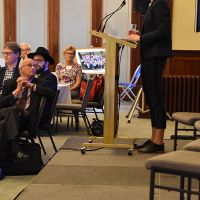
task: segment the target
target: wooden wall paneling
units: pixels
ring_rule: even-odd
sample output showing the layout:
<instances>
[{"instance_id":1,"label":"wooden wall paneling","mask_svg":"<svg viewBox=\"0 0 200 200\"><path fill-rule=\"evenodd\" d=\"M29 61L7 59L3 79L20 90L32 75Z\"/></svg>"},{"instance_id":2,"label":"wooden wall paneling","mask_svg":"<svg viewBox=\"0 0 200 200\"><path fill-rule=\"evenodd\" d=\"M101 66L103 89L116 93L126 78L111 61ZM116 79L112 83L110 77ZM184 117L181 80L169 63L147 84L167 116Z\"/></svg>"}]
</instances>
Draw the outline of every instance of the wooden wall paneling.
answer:
<instances>
[{"instance_id":1,"label":"wooden wall paneling","mask_svg":"<svg viewBox=\"0 0 200 200\"><path fill-rule=\"evenodd\" d=\"M100 24L102 19L103 5L103 0L92 0L92 30L98 30ZM97 47L101 47L102 45L102 39L94 36L91 36L91 42L92 46Z\"/></svg>"},{"instance_id":2,"label":"wooden wall paneling","mask_svg":"<svg viewBox=\"0 0 200 200\"><path fill-rule=\"evenodd\" d=\"M12 41L16 41L16 0L4 0L4 42Z\"/></svg>"},{"instance_id":3,"label":"wooden wall paneling","mask_svg":"<svg viewBox=\"0 0 200 200\"><path fill-rule=\"evenodd\" d=\"M173 51L173 56L171 59L171 75L200 75L200 69L199 65L200 61L200 51Z\"/></svg>"},{"instance_id":4,"label":"wooden wall paneling","mask_svg":"<svg viewBox=\"0 0 200 200\"><path fill-rule=\"evenodd\" d=\"M54 59L55 60L55 64L51 66L50 65L50 70L53 71L55 70L55 66L59 61L59 43L60 21L60 0L48 0L48 47L50 54Z\"/></svg>"}]
</instances>

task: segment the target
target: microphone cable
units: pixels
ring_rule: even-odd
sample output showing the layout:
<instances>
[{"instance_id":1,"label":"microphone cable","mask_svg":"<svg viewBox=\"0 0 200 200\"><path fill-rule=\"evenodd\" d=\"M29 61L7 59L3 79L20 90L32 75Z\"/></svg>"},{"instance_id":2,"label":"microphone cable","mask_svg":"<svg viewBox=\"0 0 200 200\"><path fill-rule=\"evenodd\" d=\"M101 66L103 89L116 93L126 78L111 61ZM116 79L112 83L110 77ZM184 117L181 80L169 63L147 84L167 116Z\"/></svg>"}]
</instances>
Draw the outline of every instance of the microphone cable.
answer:
<instances>
[{"instance_id":1,"label":"microphone cable","mask_svg":"<svg viewBox=\"0 0 200 200\"><path fill-rule=\"evenodd\" d=\"M100 32L104 32L105 26L107 22L110 17L112 17L113 13L114 14L122 8L126 3L126 1L124 0L123 1L117 9L109 14L106 15L102 20L97 31ZM102 24L105 19L106 21L101 31ZM107 17L108 19L106 19Z\"/></svg>"}]
</instances>

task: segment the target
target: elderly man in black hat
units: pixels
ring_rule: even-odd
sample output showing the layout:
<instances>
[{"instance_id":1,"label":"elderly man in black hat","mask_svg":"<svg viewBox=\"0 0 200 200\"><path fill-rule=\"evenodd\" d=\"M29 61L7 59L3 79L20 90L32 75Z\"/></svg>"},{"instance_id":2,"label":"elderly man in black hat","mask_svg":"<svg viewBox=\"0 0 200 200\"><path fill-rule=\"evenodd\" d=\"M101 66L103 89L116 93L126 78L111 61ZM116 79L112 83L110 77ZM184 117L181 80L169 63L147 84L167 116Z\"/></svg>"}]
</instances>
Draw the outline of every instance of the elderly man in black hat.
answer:
<instances>
[{"instance_id":1,"label":"elderly man in black hat","mask_svg":"<svg viewBox=\"0 0 200 200\"><path fill-rule=\"evenodd\" d=\"M56 92L57 88L57 80L56 76L49 71L48 66L52 64L54 64L54 59L50 56L49 52L46 48L42 47L38 47L36 51L36 52L27 54L27 57L32 59L35 61L36 65L36 77L41 80L44 81L45 85L42 85L51 88L52 90ZM46 125L45 124L46 121L49 117L50 111L53 99L52 98L48 98L45 106L43 114L41 120L40 126Z\"/></svg>"}]
</instances>

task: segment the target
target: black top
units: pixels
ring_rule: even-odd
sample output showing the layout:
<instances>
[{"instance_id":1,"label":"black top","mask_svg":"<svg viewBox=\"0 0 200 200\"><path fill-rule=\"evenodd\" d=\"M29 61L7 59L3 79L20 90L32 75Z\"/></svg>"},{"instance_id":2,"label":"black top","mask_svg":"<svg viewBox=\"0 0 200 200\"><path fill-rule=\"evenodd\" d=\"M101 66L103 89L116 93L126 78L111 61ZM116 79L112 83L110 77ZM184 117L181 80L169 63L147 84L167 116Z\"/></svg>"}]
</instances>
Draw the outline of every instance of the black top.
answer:
<instances>
[{"instance_id":1,"label":"black top","mask_svg":"<svg viewBox=\"0 0 200 200\"><path fill-rule=\"evenodd\" d=\"M144 17L144 21L141 33L141 58L144 59L149 59L155 57L170 57L172 54L172 48L171 31L170 14L170 10L166 0L154 0L150 7L148 9Z\"/></svg>"}]
</instances>

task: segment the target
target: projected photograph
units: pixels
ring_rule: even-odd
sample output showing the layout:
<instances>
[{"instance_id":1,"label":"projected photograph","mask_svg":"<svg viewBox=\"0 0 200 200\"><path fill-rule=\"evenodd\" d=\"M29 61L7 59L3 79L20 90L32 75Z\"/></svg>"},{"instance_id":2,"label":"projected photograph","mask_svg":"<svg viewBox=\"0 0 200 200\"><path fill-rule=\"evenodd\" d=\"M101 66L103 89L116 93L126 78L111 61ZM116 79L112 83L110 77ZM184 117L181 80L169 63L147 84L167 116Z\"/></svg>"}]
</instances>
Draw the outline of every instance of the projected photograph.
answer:
<instances>
[{"instance_id":1,"label":"projected photograph","mask_svg":"<svg viewBox=\"0 0 200 200\"><path fill-rule=\"evenodd\" d=\"M105 69L105 49L103 48L92 48L90 49L83 49L77 50L77 58L78 62L82 67L83 70L92 70Z\"/></svg>"}]
</instances>

